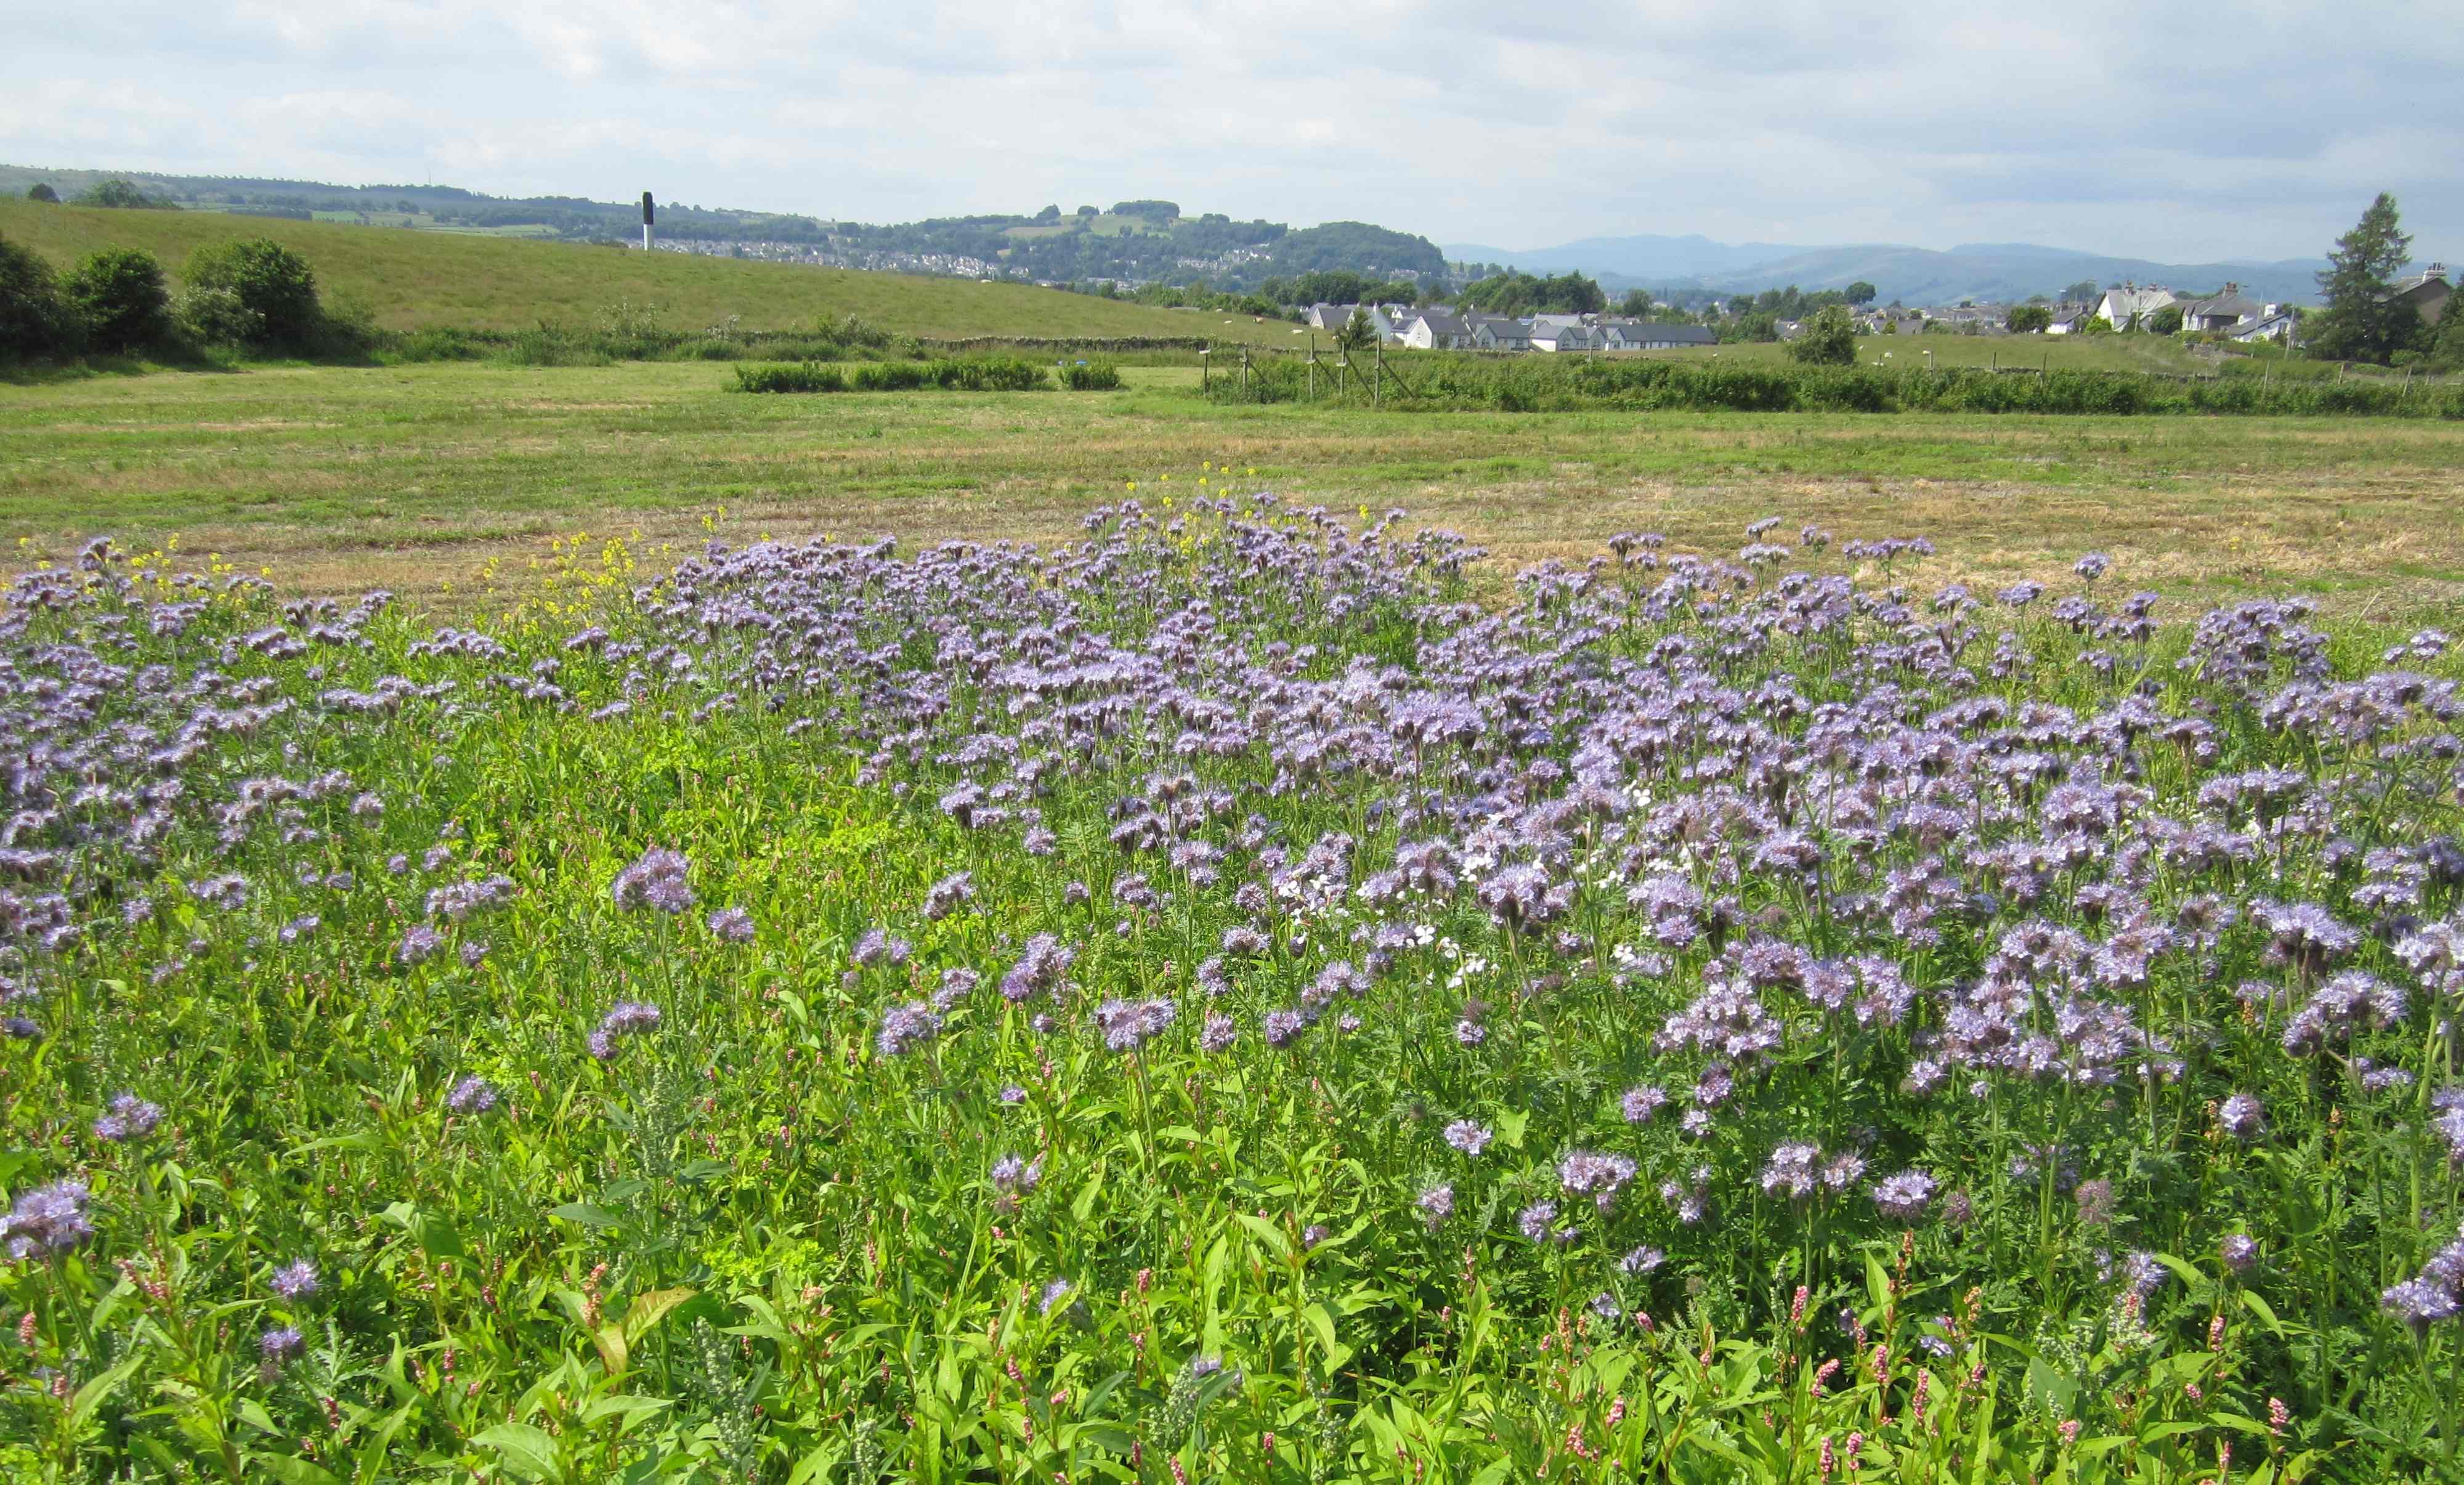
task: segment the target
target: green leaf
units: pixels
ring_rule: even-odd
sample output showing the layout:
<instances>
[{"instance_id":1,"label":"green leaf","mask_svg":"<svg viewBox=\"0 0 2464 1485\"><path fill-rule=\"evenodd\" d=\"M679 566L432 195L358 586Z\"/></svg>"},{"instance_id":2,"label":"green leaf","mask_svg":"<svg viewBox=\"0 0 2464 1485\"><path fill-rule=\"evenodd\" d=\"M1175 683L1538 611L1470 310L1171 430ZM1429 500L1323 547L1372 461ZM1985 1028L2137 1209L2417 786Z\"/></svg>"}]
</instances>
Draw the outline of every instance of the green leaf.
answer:
<instances>
[{"instance_id":1,"label":"green leaf","mask_svg":"<svg viewBox=\"0 0 2464 1485\"><path fill-rule=\"evenodd\" d=\"M561 1485L564 1474L555 1439L538 1427L517 1423L498 1424L476 1435L472 1442L497 1454L504 1468L529 1478Z\"/></svg>"},{"instance_id":2,"label":"green leaf","mask_svg":"<svg viewBox=\"0 0 2464 1485\"><path fill-rule=\"evenodd\" d=\"M687 1286L646 1292L636 1296L627 1310L622 1325L627 1341L637 1341L678 1306L694 1298L697 1291Z\"/></svg>"},{"instance_id":3,"label":"green leaf","mask_svg":"<svg viewBox=\"0 0 2464 1485\"><path fill-rule=\"evenodd\" d=\"M621 1218L603 1208L585 1203L569 1203L553 1210L548 1215L589 1227L606 1228L621 1225Z\"/></svg>"},{"instance_id":4,"label":"green leaf","mask_svg":"<svg viewBox=\"0 0 2464 1485\"><path fill-rule=\"evenodd\" d=\"M1507 1110L1496 1115L1495 1130L1499 1143L1508 1148L1517 1149L1522 1148L1529 1115L1526 1110Z\"/></svg>"},{"instance_id":5,"label":"green leaf","mask_svg":"<svg viewBox=\"0 0 2464 1485\"><path fill-rule=\"evenodd\" d=\"M252 1461L254 1467L284 1485L342 1485L341 1478L330 1472L296 1455L275 1455L257 1454Z\"/></svg>"}]
</instances>

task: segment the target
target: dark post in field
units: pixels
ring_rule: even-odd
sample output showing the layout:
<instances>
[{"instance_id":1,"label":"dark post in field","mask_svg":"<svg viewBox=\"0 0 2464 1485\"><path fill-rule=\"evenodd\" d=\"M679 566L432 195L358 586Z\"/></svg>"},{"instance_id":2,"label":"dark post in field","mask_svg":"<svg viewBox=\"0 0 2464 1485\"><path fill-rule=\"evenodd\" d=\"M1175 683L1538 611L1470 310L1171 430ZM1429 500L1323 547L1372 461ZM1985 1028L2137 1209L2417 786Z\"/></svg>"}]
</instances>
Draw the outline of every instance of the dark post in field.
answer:
<instances>
[{"instance_id":1,"label":"dark post in field","mask_svg":"<svg viewBox=\"0 0 2464 1485\"><path fill-rule=\"evenodd\" d=\"M654 216L653 195L646 189L641 198L641 213L643 247L647 254L652 250L652 231Z\"/></svg>"}]
</instances>

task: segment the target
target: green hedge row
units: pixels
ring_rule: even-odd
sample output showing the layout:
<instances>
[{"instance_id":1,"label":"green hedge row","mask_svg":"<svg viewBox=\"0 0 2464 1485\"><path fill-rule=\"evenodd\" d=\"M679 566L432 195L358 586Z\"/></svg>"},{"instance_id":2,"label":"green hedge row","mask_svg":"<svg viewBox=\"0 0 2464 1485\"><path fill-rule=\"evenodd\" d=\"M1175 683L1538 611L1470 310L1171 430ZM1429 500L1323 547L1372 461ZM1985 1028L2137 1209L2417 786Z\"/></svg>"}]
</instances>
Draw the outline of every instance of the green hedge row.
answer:
<instances>
[{"instance_id":1,"label":"green hedge row","mask_svg":"<svg viewBox=\"0 0 2464 1485\"><path fill-rule=\"evenodd\" d=\"M1053 382L1049 369L1038 363L1007 356L963 356L932 360L867 362L846 367L819 362L736 367L736 391L754 393L822 393L850 391L888 391L931 388L965 391L1025 391L1048 388ZM1099 362L1061 367L1061 384L1070 390L1110 390L1121 385L1118 369Z\"/></svg>"},{"instance_id":2,"label":"green hedge row","mask_svg":"<svg viewBox=\"0 0 2464 1485\"><path fill-rule=\"evenodd\" d=\"M1869 367L1754 366L1672 361L1416 357L1386 369L1379 402L1402 409L1848 411L1874 412L1922 411L2109 415L2187 414L2386 416L2464 419L2464 386L2371 380L2269 382L2246 377L2181 380L2126 372L2060 371L2022 375L1977 369L1885 369ZM1307 363L1280 359L1254 362L1245 376L1216 377L1204 394L1221 403L1305 401L1310 392ZM1366 385L1356 365L1346 383L1346 402L1366 401ZM1333 382L1321 366L1316 392L1321 400L1333 396Z\"/></svg>"}]
</instances>

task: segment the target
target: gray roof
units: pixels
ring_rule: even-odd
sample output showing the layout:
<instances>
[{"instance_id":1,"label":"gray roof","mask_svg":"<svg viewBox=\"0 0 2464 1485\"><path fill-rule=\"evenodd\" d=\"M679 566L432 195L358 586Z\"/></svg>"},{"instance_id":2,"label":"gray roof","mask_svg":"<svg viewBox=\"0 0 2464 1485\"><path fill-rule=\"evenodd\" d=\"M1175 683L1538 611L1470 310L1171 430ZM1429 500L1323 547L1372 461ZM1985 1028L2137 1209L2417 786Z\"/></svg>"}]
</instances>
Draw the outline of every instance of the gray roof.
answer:
<instances>
[{"instance_id":1,"label":"gray roof","mask_svg":"<svg viewBox=\"0 0 2464 1485\"><path fill-rule=\"evenodd\" d=\"M1469 328L1463 318L1448 310L1433 307L1422 311L1417 316L1415 322L1426 322L1434 335L1461 335L1468 333Z\"/></svg>"},{"instance_id":2,"label":"gray roof","mask_svg":"<svg viewBox=\"0 0 2464 1485\"><path fill-rule=\"evenodd\" d=\"M1615 329L1625 338L1636 341L1682 344L1715 344L1718 337L1709 327L1645 321L1609 320L1601 322L1602 331Z\"/></svg>"}]
</instances>

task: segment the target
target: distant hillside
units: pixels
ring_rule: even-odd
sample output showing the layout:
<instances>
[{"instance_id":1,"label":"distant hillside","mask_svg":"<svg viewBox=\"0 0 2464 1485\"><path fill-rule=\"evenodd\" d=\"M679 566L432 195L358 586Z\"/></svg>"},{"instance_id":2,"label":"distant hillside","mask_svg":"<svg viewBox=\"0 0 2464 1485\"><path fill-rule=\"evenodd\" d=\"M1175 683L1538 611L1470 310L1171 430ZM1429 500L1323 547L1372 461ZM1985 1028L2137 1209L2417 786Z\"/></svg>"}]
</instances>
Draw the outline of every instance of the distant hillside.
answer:
<instances>
[{"instance_id":1,"label":"distant hillside","mask_svg":"<svg viewBox=\"0 0 2464 1485\"><path fill-rule=\"evenodd\" d=\"M1300 230L1263 220L1240 222L1219 213L1185 214L1174 201L1137 200L1067 209L1055 203L1032 214L989 213L884 226L794 214L688 206L658 199L655 227L662 241L703 245L732 253L838 266L980 278L1004 276L1057 283L1189 281L1200 277L1216 288L1248 291L1272 276L1344 270L1380 279L1444 274L1444 258L1428 239L1358 223L1338 222ZM497 198L450 186L351 186L261 178L187 176L0 165L0 196L18 197L39 181L70 199L108 179L123 179L187 210L472 234L541 237L572 242L638 240L639 200L610 204L571 197Z\"/></svg>"},{"instance_id":2,"label":"distant hillside","mask_svg":"<svg viewBox=\"0 0 2464 1485\"><path fill-rule=\"evenodd\" d=\"M2054 295L2074 282L2161 284L2177 290L2207 292L2231 279L2256 298L2310 303L2317 295L2314 274L2326 266L2322 259L2169 264L2026 244L1972 244L1941 251L1899 245L1810 247L1765 244L1724 245L1702 237L1641 236L1593 239L1517 253L1467 243L1445 248L1450 260L1508 263L1530 272L1585 271L1610 287L1746 293L1793 284L1807 290L1840 289L1860 279L1875 285L1881 299L1925 304L2023 299L2037 294Z\"/></svg>"},{"instance_id":3,"label":"distant hillside","mask_svg":"<svg viewBox=\"0 0 2464 1485\"><path fill-rule=\"evenodd\" d=\"M20 199L0 201L0 234L63 266L101 246L135 247L154 252L174 274L200 245L244 236L270 236L307 258L326 294L366 304L385 327L528 328L546 320L585 327L622 301L657 307L660 323L693 331L737 317L742 329L792 329L854 314L885 330L919 336L1186 337L1282 344L1291 327L1240 316L1154 308L1021 284L985 283L499 237L373 229L201 211L120 210L33 204Z\"/></svg>"}]
</instances>

